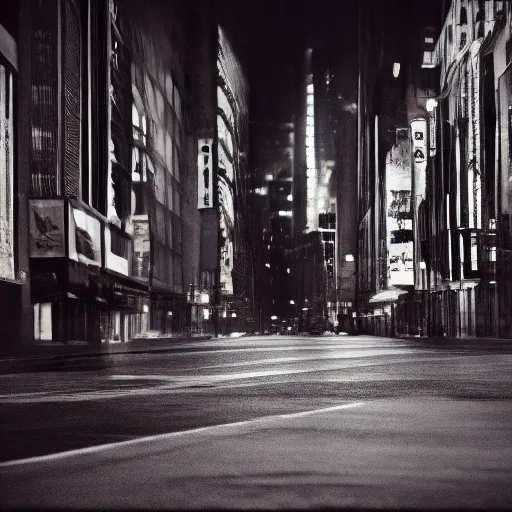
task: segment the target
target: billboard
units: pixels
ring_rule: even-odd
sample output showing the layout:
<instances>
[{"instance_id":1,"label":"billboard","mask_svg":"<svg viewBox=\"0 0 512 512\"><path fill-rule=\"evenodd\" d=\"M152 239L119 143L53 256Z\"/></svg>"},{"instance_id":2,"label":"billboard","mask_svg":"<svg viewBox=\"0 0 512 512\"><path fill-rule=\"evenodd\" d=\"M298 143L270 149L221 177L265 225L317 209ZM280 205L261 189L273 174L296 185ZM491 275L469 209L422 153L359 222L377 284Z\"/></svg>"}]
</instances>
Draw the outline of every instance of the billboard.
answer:
<instances>
[{"instance_id":1,"label":"billboard","mask_svg":"<svg viewBox=\"0 0 512 512\"><path fill-rule=\"evenodd\" d=\"M87 264L100 267L102 265L101 246L101 222L83 210L69 204L69 258L76 261Z\"/></svg>"},{"instance_id":2,"label":"billboard","mask_svg":"<svg viewBox=\"0 0 512 512\"><path fill-rule=\"evenodd\" d=\"M211 208L213 207L213 167L212 154L213 138L207 138L205 139L198 139L198 157L197 161L198 177L198 209Z\"/></svg>"},{"instance_id":3,"label":"billboard","mask_svg":"<svg viewBox=\"0 0 512 512\"><path fill-rule=\"evenodd\" d=\"M129 276L130 268L131 247L132 247L131 239L125 235L118 232L116 228L110 225L106 225L104 233L105 239L105 267L126 276Z\"/></svg>"},{"instance_id":4,"label":"billboard","mask_svg":"<svg viewBox=\"0 0 512 512\"><path fill-rule=\"evenodd\" d=\"M29 200L29 255L33 258L65 257L66 253L65 248L64 207L64 200Z\"/></svg>"},{"instance_id":5,"label":"billboard","mask_svg":"<svg viewBox=\"0 0 512 512\"><path fill-rule=\"evenodd\" d=\"M392 285L414 285L413 256L413 243L411 197L412 183L411 154L411 147L409 139L405 139L391 148L386 157L386 179L387 217L386 221L387 231L387 242L388 256L387 261L388 283Z\"/></svg>"}]
</instances>

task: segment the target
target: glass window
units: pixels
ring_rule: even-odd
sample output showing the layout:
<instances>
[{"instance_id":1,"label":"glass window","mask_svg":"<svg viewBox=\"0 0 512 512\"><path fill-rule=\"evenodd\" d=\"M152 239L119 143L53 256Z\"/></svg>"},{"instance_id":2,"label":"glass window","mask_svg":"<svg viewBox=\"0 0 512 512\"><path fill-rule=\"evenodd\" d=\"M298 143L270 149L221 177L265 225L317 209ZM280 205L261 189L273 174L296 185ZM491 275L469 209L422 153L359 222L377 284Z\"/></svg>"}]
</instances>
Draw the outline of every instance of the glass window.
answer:
<instances>
[{"instance_id":1,"label":"glass window","mask_svg":"<svg viewBox=\"0 0 512 512\"><path fill-rule=\"evenodd\" d=\"M166 239L166 228L165 209L162 205L158 204L156 206L156 226L155 233L159 242L165 243Z\"/></svg>"},{"instance_id":2,"label":"glass window","mask_svg":"<svg viewBox=\"0 0 512 512\"><path fill-rule=\"evenodd\" d=\"M173 143L171 138L168 133L167 133L165 137L165 161L167 169L172 173L173 171Z\"/></svg>"},{"instance_id":3,"label":"glass window","mask_svg":"<svg viewBox=\"0 0 512 512\"><path fill-rule=\"evenodd\" d=\"M173 195L174 193L174 186L172 176L168 173L167 180L167 207L172 211L173 211L174 199Z\"/></svg>"},{"instance_id":4,"label":"glass window","mask_svg":"<svg viewBox=\"0 0 512 512\"><path fill-rule=\"evenodd\" d=\"M155 87L155 93L156 111L158 116L157 118L160 122L161 126L164 127L165 125L165 109L164 98L162 93L158 87Z\"/></svg>"},{"instance_id":5,"label":"glass window","mask_svg":"<svg viewBox=\"0 0 512 512\"><path fill-rule=\"evenodd\" d=\"M168 261L168 283L173 289L174 287L174 270L173 272L174 264L174 257L169 250Z\"/></svg>"},{"instance_id":6,"label":"glass window","mask_svg":"<svg viewBox=\"0 0 512 512\"><path fill-rule=\"evenodd\" d=\"M174 192L174 212L175 212L177 216L180 216L180 197L179 193L177 189L175 189Z\"/></svg>"},{"instance_id":7,"label":"glass window","mask_svg":"<svg viewBox=\"0 0 512 512\"><path fill-rule=\"evenodd\" d=\"M173 173L175 178L179 183L180 179L180 161L178 148L174 145L173 164Z\"/></svg>"},{"instance_id":8,"label":"glass window","mask_svg":"<svg viewBox=\"0 0 512 512\"><path fill-rule=\"evenodd\" d=\"M174 106L178 120L181 124L182 121L181 110L181 100L180 95L178 90L175 86L174 89Z\"/></svg>"},{"instance_id":9,"label":"glass window","mask_svg":"<svg viewBox=\"0 0 512 512\"><path fill-rule=\"evenodd\" d=\"M156 172L155 177L154 188L155 192L155 196L159 203L165 204L166 198L166 174L168 174L160 164L156 162L155 169Z\"/></svg>"},{"instance_id":10,"label":"glass window","mask_svg":"<svg viewBox=\"0 0 512 512\"><path fill-rule=\"evenodd\" d=\"M175 292L180 293L181 293L183 289L182 268L182 259L178 257L175 257L174 260L174 288Z\"/></svg>"},{"instance_id":11,"label":"glass window","mask_svg":"<svg viewBox=\"0 0 512 512\"><path fill-rule=\"evenodd\" d=\"M140 150L138 148L134 147L133 149L132 147L132 181L137 182L143 181L142 180L142 170L140 162L140 153L139 155Z\"/></svg>"},{"instance_id":12,"label":"glass window","mask_svg":"<svg viewBox=\"0 0 512 512\"><path fill-rule=\"evenodd\" d=\"M170 73L166 73L165 80L165 87L166 95L168 102L172 105L174 105L173 96L173 87L174 89L172 77Z\"/></svg>"},{"instance_id":13,"label":"glass window","mask_svg":"<svg viewBox=\"0 0 512 512\"><path fill-rule=\"evenodd\" d=\"M167 212L167 243L168 247L172 249L173 247L173 238L174 240L173 233L173 217L171 212Z\"/></svg>"}]
</instances>

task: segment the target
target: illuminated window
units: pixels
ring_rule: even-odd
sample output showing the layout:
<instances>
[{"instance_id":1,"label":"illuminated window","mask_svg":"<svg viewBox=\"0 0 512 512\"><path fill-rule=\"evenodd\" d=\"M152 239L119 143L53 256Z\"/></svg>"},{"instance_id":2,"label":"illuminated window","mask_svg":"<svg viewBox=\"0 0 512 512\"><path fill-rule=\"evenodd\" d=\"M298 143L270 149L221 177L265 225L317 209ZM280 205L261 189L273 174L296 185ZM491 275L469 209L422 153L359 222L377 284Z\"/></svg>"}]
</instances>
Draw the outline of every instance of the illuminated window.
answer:
<instances>
[{"instance_id":1,"label":"illuminated window","mask_svg":"<svg viewBox=\"0 0 512 512\"><path fill-rule=\"evenodd\" d=\"M431 68L435 67L434 56L434 52L432 51L424 51L423 56L423 60L422 67L425 68Z\"/></svg>"},{"instance_id":2,"label":"illuminated window","mask_svg":"<svg viewBox=\"0 0 512 512\"><path fill-rule=\"evenodd\" d=\"M309 137L314 137L314 126L312 125L308 125L306 128L306 136Z\"/></svg>"},{"instance_id":3,"label":"illuminated window","mask_svg":"<svg viewBox=\"0 0 512 512\"><path fill-rule=\"evenodd\" d=\"M310 116L314 116L314 107L315 106L309 105L307 107L307 115Z\"/></svg>"}]
</instances>

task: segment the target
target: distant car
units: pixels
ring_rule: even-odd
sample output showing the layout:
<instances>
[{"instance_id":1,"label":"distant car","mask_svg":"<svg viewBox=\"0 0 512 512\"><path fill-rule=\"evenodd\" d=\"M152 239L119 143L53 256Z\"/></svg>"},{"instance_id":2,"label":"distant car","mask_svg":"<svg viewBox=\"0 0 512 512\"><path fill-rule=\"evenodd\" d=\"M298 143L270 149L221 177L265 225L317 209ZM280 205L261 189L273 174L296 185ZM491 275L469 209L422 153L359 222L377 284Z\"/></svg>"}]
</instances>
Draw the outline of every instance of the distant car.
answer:
<instances>
[{"instance_id":1,"label":"distant car","mask_svg":"<svg viewBox=\"0 0 512 512\"><path fill-rule=\"evenodd\" d=\"M316 335L322 334L325 332L326 328L326 323L323 317L314 317L309 320L308 325L307 331L309 334Z\"/></svg>"}]
</instances>

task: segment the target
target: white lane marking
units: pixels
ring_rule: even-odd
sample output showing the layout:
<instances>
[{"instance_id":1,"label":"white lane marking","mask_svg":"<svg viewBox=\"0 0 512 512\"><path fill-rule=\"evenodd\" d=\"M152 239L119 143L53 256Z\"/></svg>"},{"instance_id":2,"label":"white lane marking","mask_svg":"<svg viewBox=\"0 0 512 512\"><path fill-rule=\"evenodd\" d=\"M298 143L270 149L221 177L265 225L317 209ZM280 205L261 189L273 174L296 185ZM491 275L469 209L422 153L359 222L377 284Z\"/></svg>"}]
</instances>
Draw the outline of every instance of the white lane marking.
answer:
<instances>
[{"instance_id":1,"label":"white lane marking","mask_svg":"<svg viewBox=\"0 0 512 512\"><path fill-rule=\"evenodd\" d=\"M359 402L357 403L353 403L330 407L321 409L289 414L284 415L280 415L280 418L287 419L292 418L296 418L315 414L319 413L328 412L344 409L355 407L363 406L363 403Z\"/></svg>"},{"instance_id":2,"label":"white lane marking","mask_svg":"<svg viewBox=\"0 0 512 512\"><path fill-rule=\"evenodd\" d=\"M311 410L298 413L273 415L242 421L196 428L188 430L147 436L129 440L93 446L46 455L14 460L0 463L0 468L57 460L80 455L96 453L108 450L115 449L127 446L170 439L186 435L205 432L213 432L230 428L250 425L280 419L291 419L308 415L327 413L332 411L362 406L363 402L350 403L332 407Z\"/></svg>"}]
</instances>

